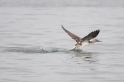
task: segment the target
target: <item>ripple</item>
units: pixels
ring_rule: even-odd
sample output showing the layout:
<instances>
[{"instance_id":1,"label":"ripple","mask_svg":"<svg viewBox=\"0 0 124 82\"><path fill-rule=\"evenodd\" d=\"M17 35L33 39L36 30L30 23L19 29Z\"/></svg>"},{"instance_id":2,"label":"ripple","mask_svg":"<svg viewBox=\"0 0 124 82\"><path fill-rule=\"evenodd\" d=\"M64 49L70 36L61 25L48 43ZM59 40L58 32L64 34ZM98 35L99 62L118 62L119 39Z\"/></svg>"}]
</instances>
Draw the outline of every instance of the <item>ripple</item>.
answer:
<instances>
[{"instance_id":1,"label":"ripple","mask_svg":"<svg viewBox=\"0 0 124 82\"><path fill-rule=\"evenodd\" d=\"M27 53L49 53L62 52L67 52L67 50L62 48L58 48L46 47L41 47L43 48L39 47L27 47L29 48L21 47L7 47L2 51L7 52L14 52Z\"/></svg>"},{"instance_id":2,"label":"ripple","mask_svg":"<svg viewBox=\"0 0 124 82\"><path fill-rule=\"evenodd\" d=\"M42 47L44 46L40 47L42 46L30 47L25 47L22 46L18 47L1 47L1 52L7 53L5 52L11 52L24 53L52 53L61 52L69 54L73 54L76 56L74 57L78 57L87 56L85 57L89 56L88 57L93 54L99 54L96 52L89 52L81 50L70 50L62 48L50 47Z\"/></svg>"}]
</instances>

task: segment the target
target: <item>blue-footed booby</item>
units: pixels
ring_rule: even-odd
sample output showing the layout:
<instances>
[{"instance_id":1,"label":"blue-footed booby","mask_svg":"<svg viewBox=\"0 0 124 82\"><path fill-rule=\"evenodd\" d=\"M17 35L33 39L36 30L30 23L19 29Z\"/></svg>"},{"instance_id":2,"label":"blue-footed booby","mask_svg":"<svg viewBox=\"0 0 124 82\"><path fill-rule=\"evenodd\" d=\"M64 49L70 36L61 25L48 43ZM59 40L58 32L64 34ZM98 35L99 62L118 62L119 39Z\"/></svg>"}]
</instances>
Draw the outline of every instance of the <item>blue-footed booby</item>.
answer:
<instances>
[{"instance_id":1,"label":"blue-footed booby","mask_svg":"<svg viewBox=\"0 0 124 82\"><path fill-rule=\"evenodd\" d=\"M82 38L81 38L78 36L72 33L66 29L62 26L63 30L73 39L77 42L73 48L74 49L80 49L81 46L84 46L92 44L96 42L102 42L100 40L96 39L93 38L97 37L100 31L99 29L91 32L86 36Z\"/></svg>"}]
</instances>

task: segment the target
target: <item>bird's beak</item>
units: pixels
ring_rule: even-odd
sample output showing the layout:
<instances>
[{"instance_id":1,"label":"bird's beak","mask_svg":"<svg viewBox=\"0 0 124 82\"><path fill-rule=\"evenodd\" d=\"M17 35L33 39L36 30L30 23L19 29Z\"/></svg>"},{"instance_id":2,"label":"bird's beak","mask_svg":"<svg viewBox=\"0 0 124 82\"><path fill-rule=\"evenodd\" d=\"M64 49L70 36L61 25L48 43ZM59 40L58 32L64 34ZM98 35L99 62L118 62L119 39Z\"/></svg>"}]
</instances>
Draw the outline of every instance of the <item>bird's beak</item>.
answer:
<instances>
[{"instance_id":1,"label":"bird's beak","mask_svg":"<svg viewBox=\"0 0 124 82\"><path fill-rule=\"evenodd\" d=\"M98 40L97 42L103 42L99 40Z\"/></svg>"}]
</instances>

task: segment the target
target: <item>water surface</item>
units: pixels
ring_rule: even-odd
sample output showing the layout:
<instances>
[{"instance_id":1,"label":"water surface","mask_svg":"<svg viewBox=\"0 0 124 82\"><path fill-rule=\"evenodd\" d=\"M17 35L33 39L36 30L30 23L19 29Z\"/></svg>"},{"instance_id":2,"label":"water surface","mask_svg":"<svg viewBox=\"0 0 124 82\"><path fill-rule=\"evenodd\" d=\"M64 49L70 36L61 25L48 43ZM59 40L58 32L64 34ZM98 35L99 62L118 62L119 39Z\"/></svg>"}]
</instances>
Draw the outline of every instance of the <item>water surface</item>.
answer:
<instances>
[{"instance_id":1,"label":"water surface","mask_svg":"<svg viewBox=\"0 0 124 82\"><path fill-rule=\"evenodd\" d=\"M0 10L0 68L0 81L3 82L56 82L54 81L63 82L80 82L84 81L91 82L124 82L124 50L123 52L124 46L124 35L123 37L124 29L124 9L120 7L108 7L104 8L92 7L38 7L21 7L17 8L13 7L1 7ZM76 42L73 40L62 30L61 25L63 25L67 29L83 38L86 35L93 30L100 29L101 31L97 38L103 42L97 43L93 45L84 47L79 51L69 51L69 49L73 47Z\"/></svg>"}]
</instances>

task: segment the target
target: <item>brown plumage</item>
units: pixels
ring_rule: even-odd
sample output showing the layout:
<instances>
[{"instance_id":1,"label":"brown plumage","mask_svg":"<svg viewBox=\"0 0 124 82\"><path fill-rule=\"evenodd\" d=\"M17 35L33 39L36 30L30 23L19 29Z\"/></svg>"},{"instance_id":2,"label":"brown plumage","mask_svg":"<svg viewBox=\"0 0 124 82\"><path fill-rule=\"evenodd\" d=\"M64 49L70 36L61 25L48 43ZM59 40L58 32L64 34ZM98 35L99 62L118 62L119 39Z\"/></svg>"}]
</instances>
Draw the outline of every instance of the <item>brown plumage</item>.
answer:
<instances>
[{"instance_id":1,"label":"brown plumage","mask_svg":"<svg viewBox=\"0 0 124 82\"><path fill-rule=\"evenodd\" d=\"M83 41L88 40L90 40L96 37L97 37L98 33L99 35L100 30L97 30L93 31L83 38L82 39Z\"/></svg>"},{"instance_id":2,"label":"brown plumage","mask_svg":"<svg viewBox=\"0 0 124 82\"><path fill-rule=\"evenodd\" d=\"M82 45L84 46L87 45L97 42L102 42L98 40L96 39L92 39L96 37L97 37L100 31L101 30L97 30L93 31L86 36L82 38L81 38L78 36L72 33L66 29L62 26L63 30L73 39L78 43L74 46L76 47L74 48L79 47Z\"/></svg>"}]
</instances>

